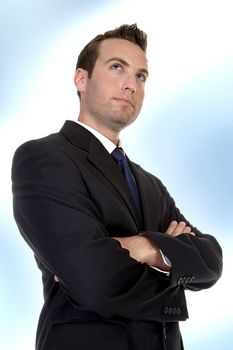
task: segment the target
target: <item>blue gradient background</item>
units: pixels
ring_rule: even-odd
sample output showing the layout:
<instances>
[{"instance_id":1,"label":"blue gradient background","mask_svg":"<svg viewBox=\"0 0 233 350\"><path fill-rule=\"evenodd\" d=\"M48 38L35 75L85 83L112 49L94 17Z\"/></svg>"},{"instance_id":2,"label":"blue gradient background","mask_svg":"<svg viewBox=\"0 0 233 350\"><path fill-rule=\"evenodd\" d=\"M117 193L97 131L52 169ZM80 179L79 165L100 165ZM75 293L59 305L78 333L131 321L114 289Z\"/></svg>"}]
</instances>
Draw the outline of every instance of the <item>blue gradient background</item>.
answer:
<instances>
[{"instance_id":1,"label":"blue gradient background","mask_svg":"<svg viewBox=\"0 0 233 350\"><path fill-rule=\"evenodd\" d=\"M181 324L186 349L224 350L233 349L232 333L233 329L232 277L232 226L233 192L232 188L233 170L232 159L233 137L233 40L232 1L198 1L97 1L9 0L0 5L1 60L0 99L0 116L1 130L0 141L1 163L0 246L0 349L5 350L33 350L37 322L42 302L42 292L40 274L33 259L33 255L19 234L12 216L10 170L13 153L17 146L23 142L59 130L65 119L76 119L78 112L78 102L72 79L77 56L84 44L98 33L122 24L135 22L148 33L149 46L148 51L150 76L146 89L146 98L139 120L122 134L125 149L131 158L161 178L187 218L204 232L213 233L221 243L224 253L224 272L222 278L212 289L197 293L187 292L190 319Z\"/></svg>"}]
</instances>

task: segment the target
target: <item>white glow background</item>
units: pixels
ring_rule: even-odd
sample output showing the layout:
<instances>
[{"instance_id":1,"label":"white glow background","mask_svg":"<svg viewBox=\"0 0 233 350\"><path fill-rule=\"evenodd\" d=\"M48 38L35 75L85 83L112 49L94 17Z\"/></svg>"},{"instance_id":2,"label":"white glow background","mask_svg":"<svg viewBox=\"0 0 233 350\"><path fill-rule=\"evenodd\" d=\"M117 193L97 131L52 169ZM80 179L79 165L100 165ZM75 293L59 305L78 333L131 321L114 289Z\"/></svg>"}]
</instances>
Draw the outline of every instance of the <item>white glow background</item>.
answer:
<instances>
[{"instance_id":1,"label":"white glow background","mask_svg":"<svg viewBox=\"0 0 233 350\"><path fill-rule=\"evenodd\" d=\"M0 349L5 350L33 350L37 321L42 303L42 291L40 279L32 254L19 234L12 216L10 170L13 153L17 146L26 140L43 136L59 130L65 119L76 119L78 112L78 102L72 80L77 56L84 45L97 34L121 24L135 22L148 33L150 76L146 89L147 95L140 119L122 135L128 156L161 178L187 218L205 232L214 233L224 249L224 273L219 283L211 289L197 293L187 293L190 315L190 319L181 325L187 350L207 350L232 349L233 314L232 295L232 252L233 166L232 162L233 132L233 2L221 0L171 1L165 0L145 1L134 1L24 0L9 0L0 4L0 27L1 39L0 120L1 124L0 147L1 156L0 253Z\"/></svg>"}]
</instances>

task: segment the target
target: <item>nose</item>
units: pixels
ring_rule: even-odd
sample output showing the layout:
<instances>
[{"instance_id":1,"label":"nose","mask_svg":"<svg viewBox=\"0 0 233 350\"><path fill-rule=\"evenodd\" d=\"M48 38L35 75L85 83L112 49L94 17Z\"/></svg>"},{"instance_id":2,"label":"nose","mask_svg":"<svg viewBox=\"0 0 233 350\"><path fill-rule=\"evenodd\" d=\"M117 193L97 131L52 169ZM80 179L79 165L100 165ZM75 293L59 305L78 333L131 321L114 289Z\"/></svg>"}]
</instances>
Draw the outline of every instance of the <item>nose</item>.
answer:
<instances>
[{"instance_id":1,"label":"nose","mask_svg":"<svg viewBox=\"0 0 233 350\"><path fill-rule=\"evenodd\" d=\"M137 85L136 78L135 76L127 76L124 82L123 83L122 89L128 91L132 93L135 93L137 89Z\"/></svg>"}]
</instances>

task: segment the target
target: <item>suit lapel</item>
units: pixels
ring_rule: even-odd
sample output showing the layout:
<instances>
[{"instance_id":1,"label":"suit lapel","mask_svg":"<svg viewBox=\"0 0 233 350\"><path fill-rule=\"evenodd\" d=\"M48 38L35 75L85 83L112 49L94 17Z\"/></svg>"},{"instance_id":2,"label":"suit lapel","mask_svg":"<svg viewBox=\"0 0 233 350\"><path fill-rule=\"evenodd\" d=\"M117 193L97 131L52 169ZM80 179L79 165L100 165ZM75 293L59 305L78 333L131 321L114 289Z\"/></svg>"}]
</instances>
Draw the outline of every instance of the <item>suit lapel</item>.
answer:
<instances>
[{"instance_id":1,"label":"suit lapel","mask_svg":"<svg viewBox=\"0 0 233 350\"><path fill-rule=\"evenodd\" d=\"M145 171L138 165L134 163L131 163L131 168L137 183L139 189L142 207L143 209L143 230L157 230L159 224L158 219L160 216L161 209L160 206L160 201L158 201L158 194L156 190L157 185L156 184L151 177L147 176Z\"/></svg>"},{"instance_id":2,"label":"suit lapel","mask_svg":"<svg viewBox=\"0 0 233 350\"><path fill-rule=\"evenodd\" d=\"M127 206L138 228L141 226L140 221L140 217L137 211L136 205L134 203L130 192L124 178L122 173L118 166L114 160L104 147L99 140L86 129L80 125L72 121L66 121L61 131L65 136L74 145L87 151L88 154L87 159L94 167L98 169L102 174L112 185L119 194Z\"/></svg>"}]
</instances>

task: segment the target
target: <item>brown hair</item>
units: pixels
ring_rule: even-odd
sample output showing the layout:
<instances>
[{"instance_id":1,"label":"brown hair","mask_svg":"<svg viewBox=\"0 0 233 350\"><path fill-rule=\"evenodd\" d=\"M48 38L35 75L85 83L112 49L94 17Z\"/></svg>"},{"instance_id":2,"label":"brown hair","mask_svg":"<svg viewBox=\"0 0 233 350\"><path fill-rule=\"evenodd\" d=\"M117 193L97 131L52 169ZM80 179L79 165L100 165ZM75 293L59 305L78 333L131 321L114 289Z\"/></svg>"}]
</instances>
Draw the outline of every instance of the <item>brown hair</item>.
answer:
<instances>
[{"instance_id":1,"label":"brown hair","mask_svg":"<svg viewBox=\"0 0 233 350\"><path fill-rule=\"evenodd\" d=\"M138 28L136 24L128 25L124 24L114 29L98 35L87 44L80 53L77 62L76 69L81 68L88 72L88 77L91 78L92 72L99 53L99 47L102 41L108 39L115 38L124 39L132 42L139 46L146 53L147 43L147 34ZM78 93L79 97L80 95L79 91Z\"/></svg>"}]
</instances>

